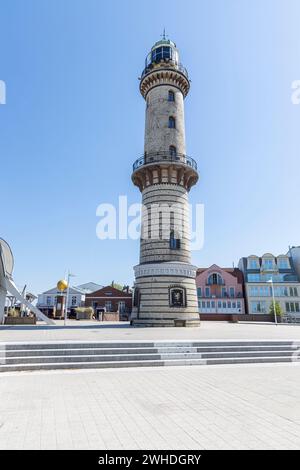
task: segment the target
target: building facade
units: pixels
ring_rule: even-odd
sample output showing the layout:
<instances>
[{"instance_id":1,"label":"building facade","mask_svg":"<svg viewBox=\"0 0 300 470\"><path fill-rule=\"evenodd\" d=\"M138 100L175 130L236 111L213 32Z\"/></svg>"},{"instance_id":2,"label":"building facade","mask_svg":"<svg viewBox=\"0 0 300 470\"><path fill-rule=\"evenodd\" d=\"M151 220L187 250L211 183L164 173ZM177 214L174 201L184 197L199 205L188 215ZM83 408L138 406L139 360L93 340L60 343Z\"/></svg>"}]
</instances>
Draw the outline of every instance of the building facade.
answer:
<instances>
[{"instance_id":1,"label":"building facade","mask_svg":"<svg viewBox=\"0 0 300 470\"><path fill-rule=\"evenodd\" d=\"M64 307L65 299L65 294L62 294L56 287L38 295L38 299L37 306L43 313L49 317L62 316ZM75 287L70 287L68 300L67 311L70 312L75 308L80 307L84 305L85 297L85 293L79 289Z\"/></svg>"},{"instance_id":2,"label":"building facade","mask_svg":"<svg viewBox=\"0 0 300 470\"><path fill-rule=\"evenodd\" d=\"M248 313L254 315L269 315L271 306L273 302L273 291L274 293L275 301L279 303L282 311L284 315L300 315L300 287L299 276L295 268L295 264L293 258L290 254L275 256L271 253L267 253L262 256L253 255L241 258L239 262L239 268L244 272L245 287L245 291Z\"/></svg>"},{"instance_id":3,"label":"building facade","mask_svg":"<svg viewBox=\"0 0 300 470\"><path fill-rule=\"evenodd\" d=\"M243 285L243 274L241 270L237 268L222 268L215 264L208 268L199 268L197 271L196 281L198 302L198 306L201 319L224 320L229 320L231 315L241 315L245 314L244 288Z\"/></svg>"},{"instance_id":4,"label":"building facade","mask_svg":"<svg viewBox=\"0 0 300 470\"><path fill-rule=\"evenodd\" d=\"M111 286L106 286L92 293L86 295L85 300L85 307L92 307L94 310L97 318L99 318L101 313L118 313L120 320L129 320L131 314L132 308L132 294L129 290L125 291L122 291Z\"/></svg>"},{"instance_id":5,"label":"building facade","mask_svg":"<svg viewBox=\"0 0 300 470\"><path fill-rule=\"evenodd\" d=\"M141 190L143 207L139 265L135 267L135 285L134 304L132 314L132 324L150 326L196 326L200 325L195 282L196 267L191 264L189 241L190 235L189 223L188 192L198 179L197 163L186 154L184 115L184 100L189 91L190 83L186 69L180 63L178 50L174 42L165 38L154 45L146 59L145 67L140 80L140 91L146 102L146 112L144 154L133 165L132 182Z\"/></svg>"},{"instance_id":6,"label":"building facade","mask_svg":"<svg viewBox=\"0 0 300 470\"><path fill-rule=\"evenodd\" d=\"M293 266L297 275L299 280L300 280L300 246L291 246L293 247L289 247L289 250L287 254L292 260Z\"/></svg>"},{"instance_id":7,"label":"building facade","mask_svg":"<svg viewBox=\"0 0 300 470\"><path fill-rule=\"evenodd\" d=\"M61 293L55 286L55 288L48 290L43 293L38 295L37 307L45 314L49 317L56 316L56 312L61 312L60 317L63 313L64 304L66 295ZM74 287L69 288L68 304L67 308L68 314L75 310L75 308L84 306L85 302L85 297L87 293L90 293L100 288L101 286L95 283L89 282L80 286Z\"/></svg>"}]
</instances>

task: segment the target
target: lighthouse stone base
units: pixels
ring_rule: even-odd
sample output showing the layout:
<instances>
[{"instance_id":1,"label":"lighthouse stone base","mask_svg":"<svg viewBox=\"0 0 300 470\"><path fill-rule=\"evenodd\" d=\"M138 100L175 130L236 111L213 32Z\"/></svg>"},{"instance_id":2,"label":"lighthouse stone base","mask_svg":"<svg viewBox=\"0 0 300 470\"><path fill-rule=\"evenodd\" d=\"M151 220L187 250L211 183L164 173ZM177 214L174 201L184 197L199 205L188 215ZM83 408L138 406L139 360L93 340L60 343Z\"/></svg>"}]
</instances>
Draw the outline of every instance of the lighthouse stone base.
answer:
<instances>
[{"instance_id":1,"label":"lighthouse stone base","mask_svg":"<svg viewBox=\"0 0 300 470\"><path fill-rule=\"evenodd\" d=\"M195 282L196 267L188 263L174 262L165 262L163 263L157 263L141 264L135 267L135 297L131 320L132 326L169 327L196 327L200 326L200 318L198 310L198 305Z\"/></svg>"}]
</instances>

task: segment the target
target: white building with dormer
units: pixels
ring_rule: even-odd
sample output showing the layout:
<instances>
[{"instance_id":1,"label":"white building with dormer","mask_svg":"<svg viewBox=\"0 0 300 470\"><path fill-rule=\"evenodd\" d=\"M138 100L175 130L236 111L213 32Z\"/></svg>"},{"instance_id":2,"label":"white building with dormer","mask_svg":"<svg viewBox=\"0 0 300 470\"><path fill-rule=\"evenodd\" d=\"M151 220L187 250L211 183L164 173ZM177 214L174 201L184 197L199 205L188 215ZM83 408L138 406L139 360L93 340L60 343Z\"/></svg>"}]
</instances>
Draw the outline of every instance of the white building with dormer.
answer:
<instances>
[{"instance_id":1,"label":"white building with dormer","mask_svg":"<svg viewBox=\"0 0 300 470\"><path fill-rule=\"evenodd\" d=\"M286 316L300 317L300 289L299 274L296 269L293 257L290 252L287 254L283 254L276 256L270 253L266 253L262 256L252 255L241 258L238 265L244 276L246 304L248 314L255 315L269 315L271 306L273 301L273 295L272 288L274 292L275 301L280 304L282 312Z\"/></svg>"},{"instance_id":2,"label":"white building with dormer","mask_svg":"<svg viewBox=\"0 0 300 470\"><path fill-rule=\"evenodd\" d=\"M75 287L70 287L69 289L68 304L67 308L69 312L78 307L84 306L86 294L99 290L103 286L92 282L91 282ZM55 287L42 293L38 295L37 307L45 314L51 317L55 309L60 307L57 302L61 302L61 292Z\"/></svg>"}]
</instances>

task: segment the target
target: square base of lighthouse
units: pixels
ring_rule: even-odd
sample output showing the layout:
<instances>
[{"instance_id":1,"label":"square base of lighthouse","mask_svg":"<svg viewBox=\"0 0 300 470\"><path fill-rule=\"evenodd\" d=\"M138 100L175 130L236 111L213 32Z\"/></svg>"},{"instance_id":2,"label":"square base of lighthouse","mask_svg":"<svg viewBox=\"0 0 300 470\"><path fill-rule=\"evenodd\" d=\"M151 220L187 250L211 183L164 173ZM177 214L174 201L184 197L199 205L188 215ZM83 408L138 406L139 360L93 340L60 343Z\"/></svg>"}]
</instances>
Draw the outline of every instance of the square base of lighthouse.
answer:
<instances>
[{"instance_id":1,"label":"square base of lighthouse","mask_svg":"<svg viewBox=\"0 0 300 470\"><path fill-rule=\"evenodd\" d=\"M153 319L134 319L132 320L131 321L131 325L135 327L199 327L200 325L200 320L176 320L167 319L169 320Z\"/></svg>"}]
</instances>

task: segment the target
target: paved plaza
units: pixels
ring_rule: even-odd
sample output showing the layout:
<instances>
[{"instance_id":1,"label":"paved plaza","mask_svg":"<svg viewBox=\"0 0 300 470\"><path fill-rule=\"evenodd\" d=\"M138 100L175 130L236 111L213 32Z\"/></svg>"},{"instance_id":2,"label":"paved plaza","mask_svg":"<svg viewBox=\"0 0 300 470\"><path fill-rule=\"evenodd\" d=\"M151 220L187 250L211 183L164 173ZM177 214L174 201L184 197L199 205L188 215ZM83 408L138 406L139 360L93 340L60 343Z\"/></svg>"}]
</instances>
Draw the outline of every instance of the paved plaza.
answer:
<instances>
[{"instance_id":1,"label":"paved plaza","mask_svg":"<svg viewBox=\"0 0 300 470\"><path fill-rule=\"evenodd\" d=\"M300 324L296 325L288 324L258 323L238 323L234 324L225 322L202 322L200 328L168 328L164 327L156 328L135 328L130 326L128 322L99 322L68 320L66 328L63 321L56 321L57 326L48 326L41 322L34 326L0 326L0 344L3 342L58 341L130 341L137 340L141 341L180 340L241 340L245 339L258 340L300 340Z\"/></svg>"},{"instance_id":2,"label":"paved plaza","mask_svg":"<svg viewBox=\"0 0 300 470\"><path fill-rule=\"evenodd\" d=\"M298 365L267 365L187 367L55 372L9 373L0 375L0 448L19 449L214 449L294 449L300 448L300 369Z\"/></svg>"},{"instance_id":3,"label":"paved plaza","mask_svg":"<svg viewBox=\"0 0 300 470\"><path fill-rule=\"evenodd\" d=\"M0 373L0 449L218 449L300 449L300 363L267 365L263 364L136 368L22 372ZM36 327L0 327L0 342L43 341L78 341L189 340L230 340L235 339L300 340L300 327L295 325L207 323L203 322L200 328L132 328L127 324L104 324L69 321L66 328L61 322L55 329L41 324Z\"/></svg>"}]
</instances>

